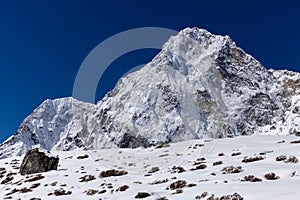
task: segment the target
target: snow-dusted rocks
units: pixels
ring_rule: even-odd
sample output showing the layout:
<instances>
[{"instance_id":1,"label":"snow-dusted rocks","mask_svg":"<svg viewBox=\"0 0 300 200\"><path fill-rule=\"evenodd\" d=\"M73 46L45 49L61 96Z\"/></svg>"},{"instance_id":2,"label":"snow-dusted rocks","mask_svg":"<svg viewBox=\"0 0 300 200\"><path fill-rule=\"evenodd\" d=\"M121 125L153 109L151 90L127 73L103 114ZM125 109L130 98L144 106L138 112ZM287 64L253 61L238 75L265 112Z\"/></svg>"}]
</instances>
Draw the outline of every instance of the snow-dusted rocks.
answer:
<instances>
[{"instance_id":1,"label":"snow-dusted rocks","mask_svg":"<svg viewBox=\"0 0 300 200\"><path fill-rule=\"evenodd\" d=\"M250 135L252 136L239 136L232 138L187 141L175 143L170 143L169 147L159 148L113 149L87 150L83 154L82 150L66 151L53 151L52 153L59 156L60 162L57 170L42 173L23 176L18 173L22 156L12 157L0 160L0 199L41 199L45 200L60 199L68 200L81 199L87 199L132 200L138 197L148 196L146 200L165 200L200 199L204 200L219 199L265 199L280 200L284 199L299 200L300 168L300 162L287 162L291 157L293 161L300 158L299 148L300 144L290 143L298 139L295 135L275 136ZM242 162L246 158L255 158L263 155L264 159L251 162ZM172 153L187 147L191 147L180 155ZM200 168L201 164L207 166ZM172 163L167 162L174 159Z\"/></svg>"},{"instance_id":2,"label":"snow-dusted rocks","mask_svg":"<svg viewBox=\"0 0 300 200\"><path fill-rule=\"evenodd\" d=\"M270 134L276 135L287 134L296 134L300 132L300 74L295 72L268 70L251 56L247 54L234 43L229 36L214 35L205 30L196 28L186 28L176 36L170 38L164 45L161 52L149 63L141 69L121 78L114 89L95 105L80 102L70 97L46 101L24 120L16 134L0 146L0 158L23 154L34 145L38 145L42 148L50 150L93 149L125 147L146 147L160 143L178 142L191 139L231 137L235 135Z\"/></svg>"}]
</instances>

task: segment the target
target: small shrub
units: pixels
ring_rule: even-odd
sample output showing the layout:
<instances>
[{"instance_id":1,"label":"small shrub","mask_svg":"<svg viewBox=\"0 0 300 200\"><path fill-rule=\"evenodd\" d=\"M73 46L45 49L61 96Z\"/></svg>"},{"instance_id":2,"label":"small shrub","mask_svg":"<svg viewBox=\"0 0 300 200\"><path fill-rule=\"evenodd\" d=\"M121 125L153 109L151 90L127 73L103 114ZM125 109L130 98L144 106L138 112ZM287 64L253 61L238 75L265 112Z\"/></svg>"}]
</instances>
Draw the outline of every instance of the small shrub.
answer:
<instances>
[{"instance_id":1,"label":"small shrub","mask_svg":"<svg viewBox=\"0 0 300 200\"><path fill-rule=\"evenodd\" d=\"M292 177L294 177L296 175L296 171L294 171L289 175Z\"/></svg>"},{"instance_id":2,"label":"small shrub","mask_svg":"<svg viewBox=\"0 0 300 200\"><path fill-rule=\"evenodd\" d=\"M104 189L104 190L99 191L98 193L101 194L108 192Z\"/></svg>"},{"instance_id":3,"label":"small shrub","mask_svg":"<svg viewBox=\"0 0 300 200\"><path fill-rule=\"evenodd\" d=\"M204 199L206 196L207 198L208 192L204 192L200 195L198 195L194 198L199 200L200 199Z\"/></svg>"},{"instance_id":4,"label":"small shrub","mask_svg":"<svg viewBox=\"0 0 300 200\"><path fill-rule=\"evenodd\" d=\"M198 185L194 183L189 183L188 185L187 183L187 187L194 187Z\"/></svg>"},{"instance_id":5,"label":"small shrub","mask_svg":"<svg viewBox=\"0 0 300 200\"><path fill-rule=\"evenodd\" d=\"M85 176L78 178L81 180L78 182L88 182L96 179L95 176L91 175L85 175Z\"/></svg>"},{"instance_id":6,"label":"small shrub","mask_svg":"<svg viewBox=\"0 0 300 200\"><path fill-rule=\"evenodd\" d=\"M168 190L169 189L173 190L185 187L187 184L188 183L184 180L178 180L178 181L171 183L170 186L169 185L166 189Z\"/></svg>"},{"instance_id":7,"label":"small shrub","mask_svg":"<svg viewBox=\"0 0 300 200\"><path fill-rule=\"evenodd\" d=\"M232 156L236 156L241 155L241 152L235 152L230 155Z\"/></svg>"},{"instance_id":8,"label":"small shrub","mask_svg":"<svg viewBox=\"0 0 300 200\"><path fill-rule=\"evenodd\" d=\"M292 141L289 143L293 144L297 144L300 143L300 140L296 140L298 141Z\"/></svg>"},{"instance_id":9,"label":"small shrub","mask_svg":"<svg viewBox=\"0 0 300 200\"><path fill-rule=\"evenodd\" d=\"M282 161L286 160L287 156L283 155L278 156L276 157L276 161Z\"/></svg>"},{"instance_id":10,"label":"small shrub","mask_svg":"<svg viewBox=\"0 0 300 200\"><path fill-rule=\"evenodd\" d=\"M20 189L16 189L16 188L10 191L10 192L5 195L6 196L12 195L13 194L20 191L18 190Z\"/></svg>"},{"instance_id":11,"label":"small shrub","mask_svg":"<svg viewBox=\"0 0 300 200\"><path fill-rule=\"evenodd\" d=\"M298 163L298 159L294 156L291 156L284 161L286 163Z\"/></svg>"},{"instance_id":12,"label":"small shrub","mask_svg":"<svg viewBox=\"0 0 300 200\"><path fill-rule=\"evenodd\" d=\"M173 193L171 194L178 194L183 193L183 191L180 187L179 189L175 189L177 190Z\"/></svg>"},{"instance_id":13,"label":"small shrub","mask_svg":"<svg viewBox=\"0 0 300 200\"><path fill-rule=\"evenodd\" d=\"M265 155L269 153L273 153L273 151L271 150L267 151L265 151L258 154L261 155Z\"/></svg>"},{"instance_id":14,"label":"small shrub","mask_svg":"<svg viewBox=\"0 0 300 200\"><path fill-rule=\"evenodd\" d=\"M179 166L173 166L172 168L172 172L170 173L182 173L187 171L183 168L184 167Z\"/></svg>"},{"instance_id":15,"label":"small shrub","mask_svg":"<svg viewBox=\"0 0 300 200\"><path fill-rule=\"evenodd\" d=\"M246 175L242 181L253 182L260 182L263 180L252 175L248 175L247 177Z\"/></svg>"},{"instance_id":16,"label":"small shrub","mask_svg":"<svg viewBox=\"0 0 300 200\"><path fill-rule=\"evenodd\" d=\"M27 187L20 189L19 192L22 193L26 193L31 192L33 191L29 188L25 188Z\"/></svg>"},{"instance_id":17,"label":"small shrub","mask_svg":"<svg viewBox=\"0 0 300 200\"><path fill-rule=\"evenodd\" d=\"M156 184L160 184L168 182L168 181L167 177L166 179L160 180L156 180L150 183L152 185Z\"/></svg>"},{"instance_id":18,"label":"small shrub","mask_svg":"<svg viewBox=\"0 0 300 200\"><path fill-rule=\"evenodd\" d=\"M73 193L71 191L67 191L61 188L54 191L54 193L55 197L56 196L71 195Z\"/></svg>"},{"instance_id":19,"label":"small shrub","mask_svg":"<svg viewBox=\"0 0 300 200\"><path fill-rule=\"evenodd\" d=\"M221 161L216 161L218 162L214 162L213 165L214 166L220 165L224 163Z\"/></svg>"},{"instance_id":20,"label":"small shrub","mask_svg":"<svg viewBox=\"0 0 300 200\"><path fill-rule=\"evenodd\" d=\"M207 166L205 164L201 164L197 166L196 167L197 170L201 169L205 169Z\"/></svg>"},{"instance_id":21,"label":"small shrub","mask_svg":"<svg viewBox=\"0 0 300 200\"><path fill-rule=\"evenodd\" d=\"M12 176L8 176L0 183L2 184L6 184L14 179L14 177Z\"/></svg>"},{"instance_id":22,"label":"small shrub","mask_svg":"<svg viewBox=\"0 0 300 200\"><path fill-rule=\"evenodd\" d=\"M203 157L199 158L198 157L197 161L203 161L207 160Z\"/></svg>"},{"instance_id":23,"label":"small shrub","mask_svg":"<svg viewBox=\"0 0 300 200\"><path fill-rule=\"evenodd\" d=\"M281 155L276 157L276 161L284 161L286 163L298 163L298 161L297 157L293 156L288 157L284 155Z\"/></svg>"},{"instance_id":24,"label":"small shrub","mask_svg":"<svg viewBox=\"0 0 300 200\"><path fill-rule=\"evenodd\" d=\"M90 190L85 191L87 195L92 196L98 193L100 191L93 189L88 189Z\"/></svg>"},{"instance_id":25,"label":"small shrub","mask_svg":"<svg viewBox=\"0 0 300 200\"><path fill-rule=\"evenodd\" d=\"M170 145L165 143L160 143L158 144L157 144L155 148L158 149L159 148L163 148L170 147Z\"/></svg>"},{"instance_id":26,"label":"small shrub","mask_svg":"<svg viewBox=\"0 0 300 200\"><path fill-rule=\"evenodd\" d=\"M45 178L43 175L39 174L26 180L25 182L32 182L43 179L44 178Z\"/></svg>"},{"instance_id":27,"label":"small shrub","mask_svg":"<svg viewBox=\"0 0 300 200\"><path fill-rule=\"evenodd\" d=\"M39 187L41 184L39 183L35 183L37 184L34 184L29 188L32 189Z\"/></svg>"},{"instance_id":28,"label":"small shrub","mask_svg":"<svg viewBox=\"0 0 300 200\"><path fill-rule=\"evenodd\" d=\"M158 171L159 171L159 167L153 167L147 172L150 173L154 173Z\"/></svg>"},{"instance_id":29,"label":"small shrub","mask_svg":"<svg viewBox=\"0 0 300 200\"><path fill-rule=\"evenodd\" d=\"M196 167L191 169L191 171L205 169L207 166L205 164L201 164L197 166Z\"/></svg>"},{"instance_id":30,"label":"small shrub","mask_svg":"<svg viewBox=\"0 0 300 200\"><path fill-rule=\"evenodd\" d=\"M58 182L53 182L52 181L51 186L56 186Z\"/></svg>"},{"instance_id":31,"label":"small shrub","mask_svg":"<svg viewBox=\"0 0 300 200\"><path fill-rule=\"evenodd\" d=\"M204 144L195 144L193 147L193 149L197 149L199 147L200 148L204 146Z\"/></svg>"},{"instance_id":32,"label":"small shrub","mask_svg":"<svg viewBox=\"0 0 300 200\"><path fill-rule=\"evenodd\" d=\"M165 157L170 155L168 154L163 154L159 155L159 157Z\"/></svg>"},{"instance_id":33,"label":"small shrub","mask_svg":"<svg viewBox=\"0 0 300 200\"><path fill-rule=\"evenodd\" d=\"M130 187L126 185L122 185L124 186L120 186L116 191L120 191L121 192L125 191Z\"/></svg>"},{"instance_id":34,"label":"small shrub","mask_svg":"<svg viewBox=\"0 0 300 200\"><path fill-rule=\"evenodd\" d=\"M242 198L241 195L237 193L232 194L234 195L225 195L219 198L221 200L243 200L243 196Z\"/></svg>"},{"instance_id":35,"label":"small shrub","mask_svg":"<svg viewBox=\"0 0 300 200\"><path fill-rule=\"evenodd\" d=\"M84 159L89 158L89 155L85 154L86 155L81 155L76 158L78 159Z\"/></svg>"},{"instance_id":36,"label":"small shrub","mask_svg":"<svg viewBox=\"0 0 300 200\"><path fill-rule=\"evenodd\" d=\"M138 192L138 194L134 197L137 199L141 198L145 198L151 196L149 193L145 192Z\"/></svg>"},{"instance_id":37,"label":"small shrub","mask_svg":"<svg viewBox=\"0 0 300 200\"><path fill-rule=\"evenodd\" d=\"M232 166L226 166L228 167L224 167L221 171L224 173L222 174L231 174L238 173L242 172L242 167L240 166L236 167Z\"/></svg>"},{"instance_id":38,"label":"small shrub","mask_svg":"<svg viewBox=\"0 0 300 200\"><path fill-rule=\"evenodd\" d=\"M279 176L276 176L276 174L272 172L270 173L265 174L265 178L268 180L276 180L280 178Z\"/></svg>"},{"instance_id":39,"label":"small shrub","mask_svg":"<svg viewBox=\"0 0 300 200\"><path fill-rule=\"evenodd\" d=\"M128 173L127 171L123 170L119 170L111 169L113 170L102 171L99 176L100 178L104 178L112 176L118 176L127 175Z\"/></svg>"},{"instance_id":40,"label":"small shrub","mask_svg":"<svg viewBox=\"0 0 300 200\"><path fill-rule=\"evenodd\" d=\"M241 161L245 163L246 163L258 161L262 160L265 158L262 156L257 156L255 157L246 157Z\"/></svg>"}]
</instances>

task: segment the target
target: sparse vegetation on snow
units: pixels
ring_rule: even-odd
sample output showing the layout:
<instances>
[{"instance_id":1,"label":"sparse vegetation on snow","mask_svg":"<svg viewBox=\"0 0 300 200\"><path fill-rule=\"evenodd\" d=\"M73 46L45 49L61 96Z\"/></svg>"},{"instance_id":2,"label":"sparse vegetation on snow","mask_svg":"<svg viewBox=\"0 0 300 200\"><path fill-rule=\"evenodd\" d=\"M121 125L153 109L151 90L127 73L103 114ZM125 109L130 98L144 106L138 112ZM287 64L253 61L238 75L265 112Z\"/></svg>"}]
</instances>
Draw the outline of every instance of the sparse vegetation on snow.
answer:
<instances>
[{"instance_id":1,"label":"sparse vegetation on snow","mask_svg":"<svg viewBox=\"0 0 300 200\"><path fill-rule=\"evenodd\" d=\"M300 183L299 171L300 167L298 146L290 143L295 140L295 136L250 136L206 141L204 147L198 140L176 143L157 148L157 146L134 149L108 149L88 151L51 152L62 158L57 170L27 175L20 175L18 167L23 157L16 157L0 160L0 196L4 199L60 199L122 199L126 200L137 199L167 200L196 199L210 200L223 199L267 199L280 200L285 198L284 194L279 191L284 191L292 196L300 195L297 188ZM272 187L272 192L261 193L256 191L264 190L268 191ZM288 141L282 144L276 141ZM162 154L170 154L161 158ZM281 190L276 190L277 186Z\"/></svg>"}]
</instances>

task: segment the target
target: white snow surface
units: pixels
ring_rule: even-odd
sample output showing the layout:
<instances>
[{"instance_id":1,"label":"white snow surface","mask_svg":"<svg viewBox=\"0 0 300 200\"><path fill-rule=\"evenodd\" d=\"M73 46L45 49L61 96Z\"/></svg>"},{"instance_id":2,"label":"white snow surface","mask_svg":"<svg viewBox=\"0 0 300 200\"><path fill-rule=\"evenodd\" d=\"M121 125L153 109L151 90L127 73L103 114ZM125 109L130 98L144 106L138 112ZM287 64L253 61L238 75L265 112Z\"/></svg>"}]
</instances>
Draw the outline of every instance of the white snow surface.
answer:
<instances>
[{"instance_id":1,"label":"white snow surface","mask_svg":"<svg viewBox=\"0 0 300 200\"><path fill-rule=\"evenodd\" d=\"M52 151L51 153L59 156L59 166L57 170L36 174L22 176L17 171L24 156L15 156L0 160L0 198L21 199L39 198L44 200L49 199L66 199L75 200L79 199L128 200L134 199L139 192L148 192L151 196L144 199L155 200L164 197L174 200L193 199L197 196L207 192L206 200L214 194L215 199L224 195L230 195L237 193L246 200L270 199L277 200L285 199L298 200L300 193L298 188L300 183L300 162L275 161L277 157L283 155L287 158L294 157L299 160L299 143L290 143L294 141L299 141L299 137L288 135L277 136L271 135L251 135L232 138L201 140L193 140L175 143L171 143L169 147L158 148L154 147L130 149L115 149L60 151ZM127 175L101 178L99 174L104 171L112 169L128 171ZM241 167L241 172L229 174L223 174L222 169L228 166ZM182 187L182 191L174 189L166 189L173 183L180 180L186 181L186 185ZM248 174L259 178L262 182L252 182L242 181ZM242 162L245 157L257 157L262 156L262 160L251 162ZM267 180L264 175L273 172L279 178L275 180ZM186 171L180 172L173 170L173 166L181 167ZM202 164L206 165L205 169L191 170ZM84 182L80 182L84 176L93 177ZM154 167L158 167L158 172L148 173ZM129 186L125 191L117 190L122 186ZM58 192L64 190L66 195L57 196ZM84 155L89 155L82 159L77 158ZM7 177L13 177L12 180L7 181ZM219 165L213 164L222 161Z\"/></svg>"},{"instance_id":2,"label":"white snow surface","mask_svg":"<svg viewBox=\"0 0 300 200\"><path fill-rule=\"evenodd\" d=\"M0 158L23 155L26 151L37 145L45 150L64 151L79 149L95 149L126 147L147 147L153 144L185 141L194 139L217 138L222 138L230 136L259 134L260 135L278 135L295 134L300 132L300 74L283 70L268 70L250 55L247 54L234 43L229 36L214 35L205 30L197 28L186 28L170 38L164 45L161 52L149 63L144 67L121 78L114 89L95 105L78 101L70 97L45 101L24 120L17 132L0 146Z\"/></svg>"}]
</instances>

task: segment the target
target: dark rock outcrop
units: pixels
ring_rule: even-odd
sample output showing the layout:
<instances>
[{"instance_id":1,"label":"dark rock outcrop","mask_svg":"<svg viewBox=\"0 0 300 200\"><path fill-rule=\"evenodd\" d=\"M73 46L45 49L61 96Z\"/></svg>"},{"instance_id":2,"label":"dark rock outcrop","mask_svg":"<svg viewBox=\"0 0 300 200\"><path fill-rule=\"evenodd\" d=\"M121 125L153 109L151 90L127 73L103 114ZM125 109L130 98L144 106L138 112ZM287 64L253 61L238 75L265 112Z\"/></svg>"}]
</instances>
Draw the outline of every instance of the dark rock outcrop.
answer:
<instances>
[{"instance_id":1,"label":"dark rock outcrop","mask_svg":"<svg viewBox=\"0 0 300 200\"><path fill-rule=\"evenodd\" d=\"M138 192L138 194L134 197L137 199L144 198L146 198L152 195L148 194L150 193L144 192Z\"/></svg>"},{"instance_id":2,"label":"dark rock outcrop","mask_svg":"<svg viewBox=\"0 0 300 200\"><path fill-rule=\"evenodd\" d=\"M37 148L30 150L26 153L26 154L22 162L20 169L20 173L21 175L37 173L50 171L51 170L56 170L58 166L59 160L59 158L51 155L50 153L47 153Z\"/></svg>"}]
</instances>

